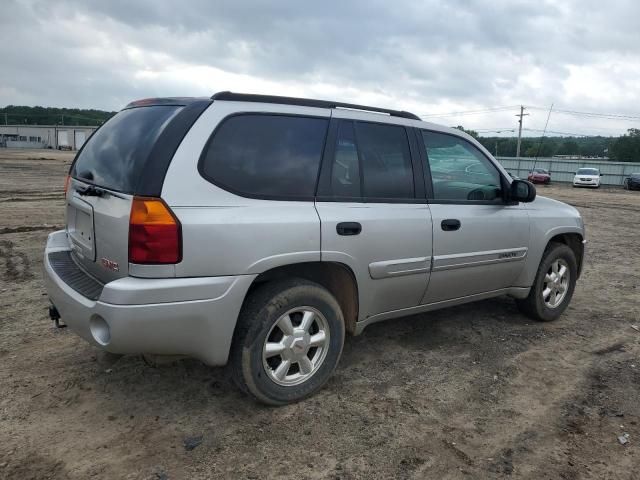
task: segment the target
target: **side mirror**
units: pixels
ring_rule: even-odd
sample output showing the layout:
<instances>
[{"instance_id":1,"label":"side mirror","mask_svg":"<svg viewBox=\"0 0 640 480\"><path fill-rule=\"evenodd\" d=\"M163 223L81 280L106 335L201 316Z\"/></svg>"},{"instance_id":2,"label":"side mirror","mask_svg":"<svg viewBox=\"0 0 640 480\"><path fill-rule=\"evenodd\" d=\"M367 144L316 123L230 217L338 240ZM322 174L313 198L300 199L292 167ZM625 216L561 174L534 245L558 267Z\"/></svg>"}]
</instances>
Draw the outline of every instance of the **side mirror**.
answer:
<instances>
[{"instance_id":1,"label":"side mirror","mask_svg":"<svg viewBox=\"0 0 640 480\"><path fill-rule=\"evenodd\" d=\"M534 185L530 182L525 180L518 179L513 181L510 186L510 200L520 202L532 202L536 197L536 189Z\"/></svg>"}]
</instances>

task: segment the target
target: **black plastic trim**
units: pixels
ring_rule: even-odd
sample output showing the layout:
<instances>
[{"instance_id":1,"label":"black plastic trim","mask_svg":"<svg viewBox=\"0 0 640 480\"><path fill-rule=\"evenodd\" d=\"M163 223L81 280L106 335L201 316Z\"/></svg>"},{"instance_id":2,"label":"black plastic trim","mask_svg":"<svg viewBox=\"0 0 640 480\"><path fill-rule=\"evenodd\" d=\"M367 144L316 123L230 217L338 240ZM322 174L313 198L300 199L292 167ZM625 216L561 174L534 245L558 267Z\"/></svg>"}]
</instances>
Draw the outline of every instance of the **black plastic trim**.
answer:
<instances>
[{"instance_id":1,"label":"black plastic trim","mask_svg":"<svg viewBox=\"0 0 640 480\"><path fill-rule=\"evenodd\" d=\"M69 250L54 252L48 254L48 260L54 272L59 276L61 280L75 291L85 297L92 300L98 300L102 292L104 285L88 274L77 265L74 261Z\"/></svg>"},{"instance_id":2,"label":"black plastic trim","mask_svg":"<svg viewBox=\"0 0 640 480\"><path fill-rule=\"evenodd\" d=\"M126 105L123 110L133 108L148 106L186 106L196 102L209 101L210 103L210 99L203 97L157 97L155 98L149 98L133 101Z\"/></svg>"},{"instance_id":3,"label":"black plastic trim","mask_svg":"<svg viewBox=\"0 0 640 480\"><path fill-rule=\"evenodd\" d=\"M196 100L185 106L165 128L151 150L144 164L143 171L135 190L136 195L157 197L161 195L162 187L170 164L177 149L190 129L200 116L211 104L211 100Z\"/></svg>"},{"instance_id":4,"label":"black plastic trim","mask_svg":"<svg viewBox=\"0 0 640 480\"><path fill-rule=\"evenodd\" d=\"M197 166L197 170L201 177L210 183L226 191L242 197L254 199L285 201L302 201L313 202L315 198L315 193L318 187L321 165L325 154L330 121L330 117L326 116L319 116L291 113L255 111L243 111L232 113L220 120L207 140L200 154ZM325 137L323 144L323 150L319 162L314 192L308 196L265 195L256 194L240 191L220 182L205 174L204 169L204 161L209 149L209 147L216 134L223 124L231 118L238 116L245 116L247 115L255 115L297 117L317 119L321 119L326 121Z\"/></svg>"},{"instance_id":5,"label":"black plastic trim","mask_svg":"<svg viewBox=\"0 0 640 480\"><path fill-rule=\"evenodd\" d=\"M427 194L427 186L425 181L424 166L422 156L420 152L421 150L419 142L418 144L415 128L407 128L406 133L409 141L411 158L414 180L414 194L416 198L426 198Z\"/></svg>"},{"instance_id":6,"label":"black plastic trim","mask_svg":"<svg viewBox=\"0 0 640 480\"><path fill-rule=\"evenodd\" d=\"M335 154L338 130L339 123L339 119L331 118L330 121L321 164L319 171L318 181L316 187L315 195L316 199L321 195L329 196L331 177L333 159Z\"/></svg>"},{"instance_id":7,"label":"black plastic trim","mask_svg":"<svg viewBox=\"0 0 640 480\"><path fill-rule=\"evenodd\" d=\"M323 195L318 195L315 201L322 202L353 203L391 203L414 204L425 204L429 203L425 198L389 198L367 197L338 197Z\"/></svg>"},{"instance_id":8,"label":"black plastic trim","mask_svg":"<svg viewBox=\"0 0 640 480\"><path fill-rule=\"evenodd\" d=\"M410 112L355 104L331 101L294 97L267 95L237 93L226 91L215 93L211 98L213 100L247 102L266 103L312 107L333 109L334 108L341 108L364 111L368 111L387 114L391 116L405 118L415 120L422 120L418 116Z\"/></svg>"}]
</instances>

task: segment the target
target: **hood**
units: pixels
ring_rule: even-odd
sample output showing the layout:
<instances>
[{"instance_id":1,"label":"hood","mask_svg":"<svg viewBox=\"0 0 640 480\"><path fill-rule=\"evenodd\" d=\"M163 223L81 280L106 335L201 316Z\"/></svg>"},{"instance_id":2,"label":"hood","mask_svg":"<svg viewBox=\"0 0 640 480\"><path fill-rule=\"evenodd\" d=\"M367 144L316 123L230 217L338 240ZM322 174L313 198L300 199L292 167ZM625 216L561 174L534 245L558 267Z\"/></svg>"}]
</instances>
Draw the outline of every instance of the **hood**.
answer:
<instances>
[{"instance_id":1,"label":"hood","mask_svg":"<svg viewBox=\"0 0 640 480\"><path fill-rule=\"evenodd\" d=\"M566 203L543 196L537 195L535 200L533 202L526 204L528 210L538 210L548 212L554 216L557 214L561 214L563 216L580 217L579 211L574 207Z\"/></svg>"},{"instance_id":2,"label":"hood","mask_svg":"<svg viewBox=\"0 0 640 480\"><path fill-rule=\"evenodd\" d=\"M601 176L597 175L587 174L576 174L575 177L578 178L582 178L597 179Z\"/></svg>"}]
</instances>

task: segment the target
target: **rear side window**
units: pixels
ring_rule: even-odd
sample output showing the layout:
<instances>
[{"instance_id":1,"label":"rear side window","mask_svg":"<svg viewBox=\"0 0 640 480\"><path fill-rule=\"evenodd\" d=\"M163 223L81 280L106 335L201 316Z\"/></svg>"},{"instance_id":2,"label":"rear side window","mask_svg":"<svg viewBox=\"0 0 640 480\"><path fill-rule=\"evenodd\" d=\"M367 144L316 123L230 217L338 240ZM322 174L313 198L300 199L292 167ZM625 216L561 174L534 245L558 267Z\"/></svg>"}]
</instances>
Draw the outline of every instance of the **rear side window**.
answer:
<instances>
[{"instance_id":1,"label":"rear side window","mask_svg":"<svg viewBox=\"0 0 640 480\"><path fill-rule=\"evenodd\" d=\"M331 165L330 196L344 199L363 197L369 200L402 199L410 199L414 197L414 179L409 146L405 128L400 126L342 120L338 124L336 146Z\"/></svg>"},{"instance_id":2,"label":"rear side window","mask_svg":"<svg viewBox=\"0 0 640 480\"><path fill-rule=\"evenodd\" d=\"M356 122L356 132L358 147L362 163L364 197L385 199L414 198L413 175L410 152L407 136L404 127L362 122Z\"/></svg>"},{"instance_id":3,"label":"rear side window","mask_svg":"<svg viewBox=\"0 0 640 480\"><path fill-rule=\"evenodd\" d=\"M253 114L243 114L229 117L218 127L204 151L200 166L201 174L207 179L232 192L247 196L280 199L311 199L314 195L317 176L324 145L328 123L328 119L298 116Z\"/></svg>"},{"instance_id":4,"label":"rear side window","mask_svg":"<svg viewBox=\"0 0 640 480\"><path fill-rule=\"evenodd\" d=\"M73 167L72 176L99 186L126 193L134 193L139 179L143 172L150 152L163 130L183 107L177 106L148 106L123 110L109 120L91 136L84 146Z\"/></svg>"},{"instance_id":5,"label":"rear side window","mask_svg":"<svg viewBox=\"0 0 640 480\"><path fill-rule=\"evenodd\" d=\"M331 182L332 194L337 197L361 197L361 183L358 154L355 141L355 136L353 122L347 121L340 121L338 128L338 135L336 145L334 158L331 167Z\"/></svg>"}]
</instances>

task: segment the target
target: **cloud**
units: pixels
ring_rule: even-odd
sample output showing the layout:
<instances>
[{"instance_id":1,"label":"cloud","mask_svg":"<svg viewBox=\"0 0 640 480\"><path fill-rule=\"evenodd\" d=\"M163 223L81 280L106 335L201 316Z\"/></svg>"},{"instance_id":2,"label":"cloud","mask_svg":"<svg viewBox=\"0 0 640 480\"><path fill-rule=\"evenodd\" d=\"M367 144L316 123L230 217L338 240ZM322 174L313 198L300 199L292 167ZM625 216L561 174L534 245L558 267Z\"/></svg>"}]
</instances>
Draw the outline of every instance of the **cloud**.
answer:
<instances>
[{"instance_id":1,"label":"cloud","mask_svg":"<svg viewBox=\"0 0 640 480\"><path fill-rule=\"evenodd\" d=\"M0 38L5 46L0 73L0 104L31 104L118 109L134 98L169 95L210 95L219 89L326 98L410 110L423 115L519 104L548 106L552 103L567 109L633 114L640 100L638 38L635 21L640 15L640 3L622 0L610 5L592 1L460 1L456 2L366 1L344 2L195 1L130 0L94 1L64 0L55 1L10 1L3 10L11 13L0 18ZM630 122L597 121L557 115L552 117L552 129L590 133L626 130ZM515 110L496 113L442 118L436 121L484 129L515 126ZM525 121L533 128L542 128L547 115L538 111Z\"/></svg>"}]
</instances>

